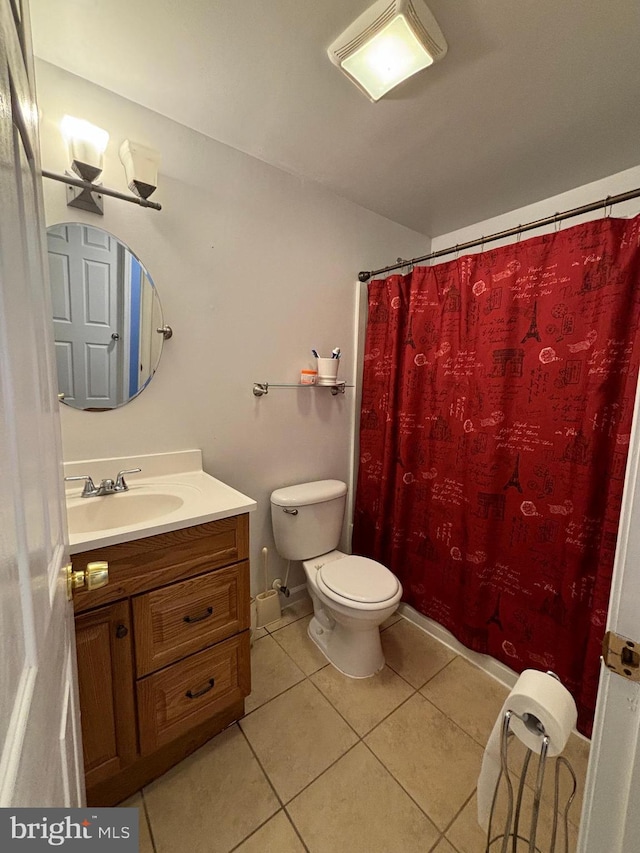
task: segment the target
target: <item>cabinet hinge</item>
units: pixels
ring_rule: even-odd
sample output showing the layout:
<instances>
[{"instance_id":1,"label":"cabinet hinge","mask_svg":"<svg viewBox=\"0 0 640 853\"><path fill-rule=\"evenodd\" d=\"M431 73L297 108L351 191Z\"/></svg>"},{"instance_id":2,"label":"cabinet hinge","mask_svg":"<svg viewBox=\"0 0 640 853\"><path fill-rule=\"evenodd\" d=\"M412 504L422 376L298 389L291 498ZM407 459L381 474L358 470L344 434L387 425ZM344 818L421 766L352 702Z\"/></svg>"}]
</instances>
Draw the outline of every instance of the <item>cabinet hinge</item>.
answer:
<instances>
[{"instance_id":1,"label":"cabinet hinge","mask_svg":"<svg viewBox=\"0 0 640 853\"><path fill-rule=\"evenodd\" d=\"M603 660L608 669L631 681L640 682L640 643L609 631L604 636L602 647Z\"/></svg>"}]
</instances>

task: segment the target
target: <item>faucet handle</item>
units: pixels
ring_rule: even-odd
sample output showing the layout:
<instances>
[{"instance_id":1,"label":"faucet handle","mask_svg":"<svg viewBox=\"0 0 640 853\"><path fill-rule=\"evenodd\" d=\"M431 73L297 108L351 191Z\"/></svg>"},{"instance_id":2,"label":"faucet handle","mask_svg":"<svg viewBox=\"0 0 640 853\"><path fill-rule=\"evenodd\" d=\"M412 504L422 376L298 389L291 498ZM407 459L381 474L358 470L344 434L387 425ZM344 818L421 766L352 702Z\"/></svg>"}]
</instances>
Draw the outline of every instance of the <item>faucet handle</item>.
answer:
<instances>
[{"instance_id":1,"label":"faucet handle","mask_svg":"<svg viewBox=\"0 0 640 853\"><path fill-rule=\"evenodd\" d=\"M124 491L128 490L128 486L124 479L124 475L141 472L141 468L137 467L139 468L128 469L118 472L114 488L114 491Z\"/></svg>"},{"instance_id":2,"label":"faucet handle","mask_svg":"<svg viewBox=\"0 0 640 853\"><path fill-rule=\"evenodd\" d=\"M65 476L64 481L84 481L84 485L81 497L86 497L93 496L97 490L91 476L87 475L83 475L79 476Z\"/></svg>"}]
</instances>

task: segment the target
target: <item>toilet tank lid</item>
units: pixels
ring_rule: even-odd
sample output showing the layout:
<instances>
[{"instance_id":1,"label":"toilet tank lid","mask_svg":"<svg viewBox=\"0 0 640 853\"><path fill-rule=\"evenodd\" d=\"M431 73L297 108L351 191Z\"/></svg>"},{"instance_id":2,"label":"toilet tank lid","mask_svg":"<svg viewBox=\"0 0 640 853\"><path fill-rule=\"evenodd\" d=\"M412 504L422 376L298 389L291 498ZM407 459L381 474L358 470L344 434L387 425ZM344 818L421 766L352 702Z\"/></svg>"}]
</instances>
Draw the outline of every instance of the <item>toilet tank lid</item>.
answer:
<instances>
[{"instance_id":1,"label":"toilet tank lid","mask_svg":"<svg viewBox=\"0 0 640 853\"><path fill-rule=\"evenodd\" d=\"M275 490L271 495L271 503L282 507L301 506L324 502L344 496L348 489L344 482L336 480L323 480L289 486Z\"/></svg>"}]
</instances>

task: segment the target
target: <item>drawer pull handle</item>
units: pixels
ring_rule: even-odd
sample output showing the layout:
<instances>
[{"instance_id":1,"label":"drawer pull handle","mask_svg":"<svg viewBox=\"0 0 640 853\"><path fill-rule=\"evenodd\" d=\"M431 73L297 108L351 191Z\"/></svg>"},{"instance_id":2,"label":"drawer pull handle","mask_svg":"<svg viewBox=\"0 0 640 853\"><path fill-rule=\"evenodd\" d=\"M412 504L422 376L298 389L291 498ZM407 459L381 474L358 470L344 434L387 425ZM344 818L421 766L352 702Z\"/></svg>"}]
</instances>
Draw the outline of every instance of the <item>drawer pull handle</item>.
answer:
<instances>
[{"instance_id":1,"label":"drawer pull handle","mask_svg":"<svg viewBox=\"0 0 640 853\"><path fill-rule=\"evenodd\" d=\"M215 679L211 678L206 686L202 689L196 692L193 692L190 690L185 693L186 697L190 699L195 699L201 697L207 693L213 688L215 683Z\"/></svg>"},{"instance_id":2,"label":"drawer pull handle","mask_svg":"<svg viewBox=\"0 0 640 853\"><path fill-rule=\"evenodd\" d=\"M198 616L185 616L183 619L184 622L190 624L196 623L205 620L213 614L213 607L209 606L204 613Z\"/></svg>"},{"instance_id":3,"label":"drawer pull handle","mask_svg":"<svg viewBox=\"0 0 640 853\"><path fill-rule=\"evenodd\" d=\"M121 639L128 635L128 628L123 624L119 624L116 629L116 638Z\"/></svg>"}]
</instances>

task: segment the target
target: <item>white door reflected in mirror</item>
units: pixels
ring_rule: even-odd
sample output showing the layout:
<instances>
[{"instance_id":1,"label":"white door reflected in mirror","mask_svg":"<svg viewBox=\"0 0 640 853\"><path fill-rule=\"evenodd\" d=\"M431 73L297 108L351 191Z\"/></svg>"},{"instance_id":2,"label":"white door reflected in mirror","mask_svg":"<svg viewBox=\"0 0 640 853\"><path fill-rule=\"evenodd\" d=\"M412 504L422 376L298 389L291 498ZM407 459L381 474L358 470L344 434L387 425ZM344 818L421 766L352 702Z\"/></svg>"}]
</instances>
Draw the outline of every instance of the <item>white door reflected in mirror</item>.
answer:
<instances>
[{"instance_id":1,"label":"white door reflected in mirror","mask_svg":"<svg viewBox=\"0 0 640 853\"><path fill-rule=\"evenodd\" d=\"M107 411L123 405L141 393L154 375L159 363L164 337L162 331L164 324L159 296L149 273L132 251L117 238L100 228L78 223L63 223L48 227L47 236L58 383L63 403L74 408L92 411Z\"/></svg>"}]
</instances>

